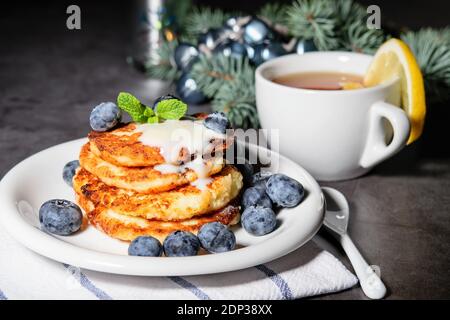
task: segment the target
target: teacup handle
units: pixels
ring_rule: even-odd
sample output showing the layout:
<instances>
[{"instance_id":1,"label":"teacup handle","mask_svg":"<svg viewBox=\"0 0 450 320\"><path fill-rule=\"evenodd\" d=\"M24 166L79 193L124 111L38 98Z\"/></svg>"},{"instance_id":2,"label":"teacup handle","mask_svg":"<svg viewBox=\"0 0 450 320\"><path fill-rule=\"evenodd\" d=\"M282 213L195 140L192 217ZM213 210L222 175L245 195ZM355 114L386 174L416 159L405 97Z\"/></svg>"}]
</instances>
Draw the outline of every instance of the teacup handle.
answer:
<instances>
[{"instance_id":1,"label":"teacup handle","mask_svg":"<svg viewBox=\"0 0 450 320\"><path fill-rule=\"evenodd\" d=\"M404 111L400 108L391 104L381 101L380 101L373 104L370 111L369 130L365 148L360 161L360 165L365 168L369 168L374 166L398 152L405 146L410 133L410 123L408 118ZM390 144L386 145L385 138L386 134L382 119L387 119L393 127L393 138Z\"/></svg>"}]
</instances>

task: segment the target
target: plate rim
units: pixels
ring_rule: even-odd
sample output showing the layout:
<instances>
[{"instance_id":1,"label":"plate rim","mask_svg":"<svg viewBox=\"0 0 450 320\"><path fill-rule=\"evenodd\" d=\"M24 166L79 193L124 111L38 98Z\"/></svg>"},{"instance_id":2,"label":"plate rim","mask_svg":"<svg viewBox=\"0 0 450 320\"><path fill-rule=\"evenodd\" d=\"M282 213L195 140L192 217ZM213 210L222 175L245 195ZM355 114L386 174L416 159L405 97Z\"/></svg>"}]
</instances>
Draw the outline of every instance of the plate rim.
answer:
<instances>
[{"instance_id":1,"label":"plate rim","mask_svg":"<svg viewBox=\"0 0 450 320\"><path fill-rule=\"evenodd\" d=\"M202 265L208 265L207 270L200 268L187 272L182 268L172 268L169 273L164 266L168 262L160 262L168 259L159 257L139 257L100 252L63 241L29 224L18 212L17 205L12 203L13 193L8 188L8 183L14 180L14 175L23 170L28 163L36 159L52 149L69 144L80 144L87 141L87 137L69 141L49 147L30 156L18 163L6 173L0 181L0 203L4 209L0 214L0 222L7 233L18 242L33 251L52 260L90 270L114 274L141 276L186 276L212 274L241 270L278 259L299 248L309 241L318 231L322 225L325 213L325 200L321 189L317 181L302 167L288 158L272 150L253 144L246 144L250 148L254 148L258 152L269 152L279 157L279 161L286 161L289 165L299 169L308 181L308 185L313 188L313 192L319 194L319 200L317 216L311 229L305 237L288 245L283 244L279 241L272 241L274 253L258 257L257 253L260 247L267 248L267 240L254 245L223 253L188 257L170 257L171 264L184 263L188 260L195 259ZM211 263L219 257L224 261L237 255L237 253L248 255L248 259L236 259L233 264ZM154 267L146 269L141 266L145 263ZM293 234L292 227L283 233Z\"/></svg>"}]
</instances>

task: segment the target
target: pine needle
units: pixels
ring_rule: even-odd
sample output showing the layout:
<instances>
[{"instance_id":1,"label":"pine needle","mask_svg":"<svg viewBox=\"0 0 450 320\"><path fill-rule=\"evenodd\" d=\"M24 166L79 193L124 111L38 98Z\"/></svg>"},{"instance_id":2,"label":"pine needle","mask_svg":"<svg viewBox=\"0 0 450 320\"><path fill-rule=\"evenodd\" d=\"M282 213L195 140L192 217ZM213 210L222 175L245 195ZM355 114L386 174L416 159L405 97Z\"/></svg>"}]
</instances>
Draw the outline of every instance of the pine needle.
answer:
<instances>
[{"instance_id":1,"label":"pine needle","mask_svg":"<svg viewBox=\"0 0 450 320\"><path fill-rule=\"evenodd\" d=\"M356 21L358 21L363 24L365 24L365 19L367 15L366 11L362 5L352 0L336 0L331 2L334 4L335 9L334 9L338 20L343 29L346 29Z\"/></svg>"},{"instance_id":2,"label":"pine needle","mask_svg":"<svg viewBox=\"0 0 450 320\"><path fill-rule=\"evenodd\" d=\"M225 22L228 17L223 11L218 9L204 8L194 7L192 13L188 15L186 19L185 28L185 33L188 38L197 37L201 34L206 32L210 29L215 28L220 28Z\"/></svg>"},{"instance_id":3,"label":"pine needle","mask_svg":"<svg viewBox=\"0 0 450 320\"><path fill-rule=\"evenodd\" d=\"M380 29L369 29L365 24L360 22L356 20L344 32L342 43L345 50L348 50L361 53L372 54L379 48L386 38L383 31Z\"/></svg>"},{"instance_id":4,"label":"pine needle","mask_svg":"<svg viewBox=\"0 0 450 320\"><path fill-rule=\"evenodd\" d=\"M249 128L259 128L259 121L255 103L254 80L249 78L238 78L237 81L228 82L223 85L217 93L212 103L212 106L215 111L222 111L226 113L228 118L234 127L246 129Z\"/></svg>"},{"instance_id":5,"label":"pine needle","mask_svg":"<svg viewBox=\"0 0 450 320\"><path fill-rule=\"evenodd\" d=\"M279 3L267 3L260 9L257 15L258 16L263 17L270 21L272 25L277 24L283 24L286 22L287 12L287 5L283 5Z\"/></svg>"},{"instance_id":6,"label":"pine needle","mask_svg":"<svg viewBox=\"0 0 450 320\"><path fill-rule=\"evenodd\" d=\"M339 46L339 42L337 38L337 26L338 20L333 7L328 0L297 0L288 8L287 17L287 26L291 34L294 36L305 40L312 39L319 50L330 50L335 49Z\"/></svg>"},{"instance_id":7,"label":"pine needle","mask_svg":"<svg viewBox=\"0 0 450 320\"><path fill-rule=\"evenodd\" d=\"M253 79L254 70L250 65L247 59L239 59L229 56L225 56L222 54L210 56L209 58L205 55L200 56L199 61L194 64L191 71L191 75L196 81L200 90L208 97L214 97L220 88L226 83L236 81L241 78Z\"/></svg>"},{"instance_id":8,"label":"pine needle","mask_svg":"<svg viewBox=\"0 0 450 320\"><path fill-rule=\"evenodd\" d=\"M444 101L450 98L450 28L438 30L428 28L424 28L416 32L407 32L401 35L401 39L409 45L415 56L421 68L425 81L427 97L430 101Z\"/></svg>"},{"instance_id":9,"label":"pine needle","mask_svg":"<svg viewBox=\"0 0 450 320\"><path fill-rule=\"evenodd\" d=\"M149 61L146 64L146 71L149 76L155 78L168 81L173 81L179 77L180 73L177 69L177 67L173 59L173 53L178 43L176 40L170 42L164 41L161 46L157 51L157 55L155 57L151 57Z\"/></svg>"},{"instance_id":10,"label":"pine needle","mask_svg":"<svg viewBox=\"0 0 450 320\"><path fill-rule=\"evenodd\" d=\"M230 56L218 55L210 57L204 55L192 67L191 74L197 83L200 90L207 96L213 98L212 105L213 109L217 111L222 111L226 113L230 121L234 127L245 128L257 128L259 124L255 104L254 81L254 69L246 58L242 58L238 59Z\"/></svg>"}]
</instances>

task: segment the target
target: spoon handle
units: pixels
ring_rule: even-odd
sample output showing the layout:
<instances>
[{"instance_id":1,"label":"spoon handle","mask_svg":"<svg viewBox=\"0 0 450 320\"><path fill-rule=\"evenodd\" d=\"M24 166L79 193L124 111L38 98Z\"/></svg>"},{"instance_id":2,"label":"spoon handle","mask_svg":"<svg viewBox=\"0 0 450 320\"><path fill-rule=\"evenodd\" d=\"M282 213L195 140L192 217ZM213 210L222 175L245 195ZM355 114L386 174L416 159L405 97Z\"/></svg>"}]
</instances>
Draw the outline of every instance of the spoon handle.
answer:
<instances>
[{"instance_id":1,"label":"spoon handle","mask_svg":"<svg viewBox=\"0 0 450 320\"><path fill-rule=\"evenodd\" d=\"M372 299L380 299L384 297L386 293L386 288L381 279L368 264L363 257L352 241L348 234L340 235L340 242L344 250L349 258L352 265L360 282L361 287L366 296Z\"/></svg>"}]
</instances>

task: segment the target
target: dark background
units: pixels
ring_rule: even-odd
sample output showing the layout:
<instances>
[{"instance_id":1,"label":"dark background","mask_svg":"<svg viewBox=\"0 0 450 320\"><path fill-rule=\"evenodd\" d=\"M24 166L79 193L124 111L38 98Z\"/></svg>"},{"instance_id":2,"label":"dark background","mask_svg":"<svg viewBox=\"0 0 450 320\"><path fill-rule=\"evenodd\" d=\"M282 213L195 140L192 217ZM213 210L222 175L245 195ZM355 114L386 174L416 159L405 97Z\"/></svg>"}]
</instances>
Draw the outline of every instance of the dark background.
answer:
<instances>
[{"instance_id":1,"label":"dark background","mask_svg":"<svg viewBox=\"0 0 450 320\"><path fill-rule=\"evenodd\" d=\"M38 16L36 15L53 16L56 24L58 15L61 21L66 21L65 8L71 4L77 4L83 9L83 18L92 17L93 19L112 20L113 17L124 16L130 11L132 1L79 0L77 1L56 0L54 1L6 1L2 3L2 9L0 13L0 18L2 19L15 16L16 18L23 17L17 21L20 24L26 24L25 18L30 18L30 15ZM389 20L394 21L401 25L417 28L424 26L441 27L448 25L450 17L450 2L445 0L359 0L358 2L365 5L375 4L380 6L384 20ZM291 0L268 1L266 0L249 0L245 1L237 0L194 0L193 3L212 7L216 7L232 11L238 10L248 13L254 13L256 9L269 2L291 3ZM120 18L119 24L123 25L127 21ZM34 19L28 19L29 21L34 23ZM181 2L185 0L177 0Z\"/></svg>"},{"instance_id":2,"label":"dark background","mask_svg":"<svg viewBox=\"0 0 450 320\"><path fill-rule=\"evenodd\" d=\"M94 106L103 101L114 101L119 91L130 91L147 103L168 90L166 85L149 79L129 66L125 60L131 49L131 1L14 1L2 2L0 10L0 178L20 160L48 147L85 136L89 129L89 113ZM350 201L353 214L349 230L365 256L372 262L382 267L382 275L389 289L389 298L450 298L450 278L449 274L450 256L450 185L449 136L450 109L449 103L429 105L425 133L420 140L377 168L369 175L359 179L332 185L343 191ZM424 26L443 27L449 23L450 1L432 0L373 1L361 0L363 4L377 4L381 7L382 23L393 22L399 27L419 28ZM196 1L198 3L251 13L266 2L261 0L230 1ZM82 30L69 31L66 27L66 7L74 3L81 7ZM364 298L358 287L346 292L321 298Z\"/></svg>"},{"instance_id":3,"label":"dark background","mask_svg":"<svg viewBox=\"0 0 450 320\"><path fill-rule=\"evenodd\" d=\"M0 11L0 145L2 149L0 156L0 176L21 159L45 147L64 141L84 136L88 128L87 118L91 108L101 100L114 100L117 92L131 89L143 99L153 99L159 94L145 77L126 65L126 57L132 52L132 27L131 18L133 1L24 1L4 2ZM381 8L383 24L394 22L398 27L416 29L423 26L444 27L449 23L450 1L438 0L412 0L380 1L360 0L364 4L378 4ZM450 117L450 110L446 103L429 106L425 134L420 143L420 154L427 157L448 157L450 148L442 148L440 141L447 135L447 121ZM240 1L197 0L196 3L235 11L240 10L253 13L267 1L262 0ZM71 4L77 4L81 7L82 30L67 30L66 25L66 7ZM29 142L14 153L8 152L19 147L14 141L25 139ZM28 135L38 129L41 135ZM136 92L135 84L141 88Z\"/></svg>"}]
</instances>

